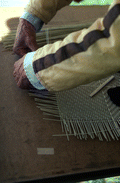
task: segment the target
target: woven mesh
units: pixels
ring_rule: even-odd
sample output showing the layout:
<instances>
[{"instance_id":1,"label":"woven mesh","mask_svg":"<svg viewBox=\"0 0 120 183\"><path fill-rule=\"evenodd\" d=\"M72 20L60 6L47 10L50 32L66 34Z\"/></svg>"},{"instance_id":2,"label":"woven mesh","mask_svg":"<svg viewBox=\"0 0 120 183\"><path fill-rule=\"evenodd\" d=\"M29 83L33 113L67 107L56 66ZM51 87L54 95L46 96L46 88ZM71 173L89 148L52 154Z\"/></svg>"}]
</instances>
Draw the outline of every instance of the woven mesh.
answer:
<instances>
[{"instance_id":1,"label":"woven mesh","mask_svg":"<svg viewBox=\"0 0 120 183\"><path fill-rule=\"evenodd\" d=\"M120 108L113 104L109 98L108 93L107 95L107 90L112 87L119 86L120 84L120 80L119 78L120 74L115 74L115 79L112 81L100 91L94 97L90 97L90 95L95 89L99 87L100 84L104 82L107 78L87 85L77 87L77 88L70 90L56 93L57 100L57 104L59 108L59 112L62 123L62 127L64 130L66 134L68 139L69 139L69 135L74 135L81 139L83 138L87 139L88 134L91 138L95 138L96 135L100 140L103 140L103 136L104 136L106 140L110 140L110 136L113 139L117 139L120 135L119 123L120 119Z\"/></svg>"},{"instance_id":2,"label":"woven mesh","mask_svg":"<svg viewBox=\"0 0 120 183\"><path fill-rule=\"evenodd\" d=\"M47 119L50 120L56 120L54 118L60 118L60 120L57 119L58 123L59 121L61 122L62 130L63 134L52 135L55 136L67 136L68 141L69 140L69 136L75 136L80 139L85 139L85 140L90 136L93 140L96 136L97 137L101 140L106 139L107 141L112 139L115 140L119 140L120 134L120 107L119 107L112 103L107 93L107 90L112 87L120 86L120 74L118 73L114 75L114 79L97 93L95 96L91 97L90 96L91 93L103 83L109 78L106 78L99 81L90 83L90 84L82 86L80 86L71 90L53 93L51 93L46 90L41 91L39 90L31 90L28 95L35 97L35 100L38 108L44 112L43 114L47 115ZM55 117L52 119L51 118L51 117Z\"/></svg>"}]
</instances>

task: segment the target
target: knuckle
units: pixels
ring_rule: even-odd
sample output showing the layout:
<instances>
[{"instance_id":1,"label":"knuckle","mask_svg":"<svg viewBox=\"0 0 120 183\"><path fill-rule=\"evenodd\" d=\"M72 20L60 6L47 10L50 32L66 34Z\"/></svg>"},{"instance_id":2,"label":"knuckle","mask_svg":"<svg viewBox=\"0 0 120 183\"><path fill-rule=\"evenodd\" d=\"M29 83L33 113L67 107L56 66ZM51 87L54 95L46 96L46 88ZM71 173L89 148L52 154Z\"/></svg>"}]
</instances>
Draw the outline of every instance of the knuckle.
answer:
<instances>
[{"instance_id":1,"label":"knuckle","mask_svg":"<svg viewBox=\"0 0 120 183\"><path fill-rule=\"evenodd\" d=\"M16 48L17 47L13 46L13 52L16 52Z\"/></svg>"},{"instance_id":2,"label":"knuckle","mask_svg":"<svg viewBox=\"0 0 120 183\"><path fill-rule=\"evenodd\" d=\"M19 82L17 84L19 88L24 89L28 89L29 87L29 79L28 81L27 77L21 77L23 78L19 79Z\"/></svg>"},{"instance_id":3,"label":"knuckle","mask_svg":"<svg viewBox=\"0 0 120 183\"><path fill-rule=\"evenodd\" d=\"M13 47L13 52L17 54L19 52L17 48L15 47Z\"/></svg>"}]
</instances>

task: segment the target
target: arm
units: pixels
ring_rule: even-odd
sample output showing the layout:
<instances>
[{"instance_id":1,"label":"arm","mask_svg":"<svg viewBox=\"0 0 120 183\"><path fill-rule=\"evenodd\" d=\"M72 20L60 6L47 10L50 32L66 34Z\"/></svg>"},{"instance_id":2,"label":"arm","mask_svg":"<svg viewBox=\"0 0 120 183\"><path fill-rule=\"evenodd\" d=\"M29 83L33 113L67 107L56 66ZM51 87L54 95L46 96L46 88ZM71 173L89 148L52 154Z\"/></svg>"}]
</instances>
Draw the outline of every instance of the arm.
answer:
<instances>
[{"instance_id":1,"label":"arm","mask_svg":"<svg viewBox=\"0 0 120 183\"><path fill-rule=\"evenodd\" d=\"M37 77L40 81L42 85L50 91L60 91L69 89L101 79L115 73L120 70L120 53L119 55L120 46L120 0L115 0L111 6L110 6L109 10L104 18L100 18L91 26L87 29L83 29L82 31L78 31L73 33L69 35L62 41L55 42L54 44L49 44L37 50L34 55L32 60L33 66L34 71Z\"/></svg>"},{"instance_id":2,"label":"arm","mask_svg":"<svg viewBox=\"0 0 120 183\"><path fill-rule=\"evenodd\" d=\"M50 91L59 91L69 89L101 79L115 73L120 70L120 28L120 1L116 0L110 7L109 10L104 18L100 18L91 26L87 29L73 33L67 36L63 41L59 41L52 44L47 45L41 48L36 51L32 61L35 74L39 79L43 86Z\"/></svg>"},{"instance_id":3,"label":"arm","mask_svg":"<svg viewBox=\"0 0 120 183\"><path fill-rule=\"evenodd\" d=\"M28 22L32 24L35 29L36 33L40 31L44 23L42 20L34 15L30 14L30 13L25 11L21 17L19 17L28 21Z\"/></svg>"},{"instance_id":4,"label":"arm","mask_svg":"<svg viewBox=\"0 0 120 183\"><path fill-rule=\"evenodd\" d=\"M33 15L39 18L40 19L46 24L54 17L58 10L59 10L64 7L68 5L73 1L71 0L48 0L50 1L42 0L30 0L25 9L26 12L28 12Z\"/></svg>"},{"instance_id":5,"label":"arm","mask_svg":"<svg viewBox=\"0 0 120 183\"><path fill-rule=\"evenodd\" d=\"M36 42L36 32L39 32L41 29L44 23L48 23L51 20L58 10L67 5L69 5L72 0L52 0L48 1L42 0L30 0L26 8L24 13L20 18L20 19L17 30L15 42L14 41L13 51L17 54L21 56L25 55L27 52L34 51L39 48Z\"/></svg>"},{"instance_id":6,"label":"arm","mask_svg":"<svg viewBox=\"0 0 120 183\"><path fill-rule=\"evenodd\" d=\"M65 6L69 4L72 0L55 0L57 1L52 0L48 1L42 0L30 0L28 4L26 10L22 16L20 18L19 25L18 25L16 37L13 49L13 51L17 54L21 56L23 56L27 53L31 51L34 51L38 49L38 46L36 42L36 32L39 32L41 29L45 21L46 24L54 15L55 15L58 10ZM33 73L33 70L31 66L31 61L28 65L29 58L28 54L25 59L24 67L23 64L23 59L21 59L17 62L16 62L14 66L15 68L14 73L14 77L16 77L16 81L18 84L18 86L24 89L29 88L30 83L29 81L29 79L35 88L36 85L38 89L42 89L44 87L40 85L38 83L40 83ZM21 83L22 77L20 77L22 74L23 78L26 78L26 82ZM17 71L22 70L21 74ZM29 72L32 73L30 76ZM35 82L32 82L32 78L33 80ZM18 68L20 67L21 69Z\"/></svg>"}]
</instances>

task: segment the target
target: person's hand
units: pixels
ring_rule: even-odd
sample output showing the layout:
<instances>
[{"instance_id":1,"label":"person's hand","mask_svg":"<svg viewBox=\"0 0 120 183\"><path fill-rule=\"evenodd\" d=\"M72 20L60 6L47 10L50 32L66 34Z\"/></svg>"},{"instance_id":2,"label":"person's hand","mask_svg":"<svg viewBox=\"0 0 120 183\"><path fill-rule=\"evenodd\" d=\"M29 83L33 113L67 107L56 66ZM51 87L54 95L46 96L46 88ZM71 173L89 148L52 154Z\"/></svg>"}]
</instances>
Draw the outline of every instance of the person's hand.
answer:
<instances>
[{"instance_id":1,"label":"person's hand","mask_svg":"<svg viewBox=\"0 0 120 183\"><path fill-rule=\"evenodd\" d=\"M17 30L16 37L13 48L14 53L19 54L17 55L23 56L27 53L31 51L36 51L38 48L38 46L36 42L36 34L34 26L26 20L21 18L19 22Z\"/></svg>"},{"instance_id":2,"label":"person's hand","mask_svg":"<svg viewBox=\"0 0 120 183\"><path fill-rule=\"evenodd\" d=\"M23 64L25 56L23 56L23 57L16 62L15 62L14 66L14 70L13 75L15 77L15 81L16 81L18 87L22 89L29 89L33 87L29 81L26 75Z\"/></svg>"}]
</instances>

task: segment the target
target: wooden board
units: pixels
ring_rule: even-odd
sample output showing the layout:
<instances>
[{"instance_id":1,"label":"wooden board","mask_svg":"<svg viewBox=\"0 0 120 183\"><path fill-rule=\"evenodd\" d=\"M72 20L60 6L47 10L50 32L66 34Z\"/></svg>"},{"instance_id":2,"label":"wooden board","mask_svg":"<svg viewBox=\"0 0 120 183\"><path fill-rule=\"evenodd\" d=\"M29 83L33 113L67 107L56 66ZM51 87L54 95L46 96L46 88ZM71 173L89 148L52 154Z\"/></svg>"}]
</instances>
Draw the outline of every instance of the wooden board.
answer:
<instances>
[{"instance_id":1,"label":"wooden board","mask_svg":"<svg viewBox=\"0 0 120 183\"><path fill-rule=\"evenodd\" d=\"M12 74L13 72L13 65L17 58L10 52L2 52L3 48L0 43L0 92L0 122L0 178L0 182L14 182L35 179L41 179L51 177L55 177L61 175L65 175L77 173L90 172L107 169L114 168L120 168L120 148L119 141L114 141L108 142L104 141L102 142L97 139L93 140L91 139L79 141L75 137L71 137L69 143L65 137L53 137L52 135L61 133L61 126L59 122L43 120L43 116L41 111L37 108L33 99L28 96L28 91L25 91L18 88L17 87ZM37 155L37 148L54 148L54 154L50 155ZM11 22L14 28L18 25L14 23L14 18ZM94 12L91 17L94 18ZM63 19L59 22L64 22ZM88 15L88 10L86 14Z\"/></svg>"}]
</instances>

